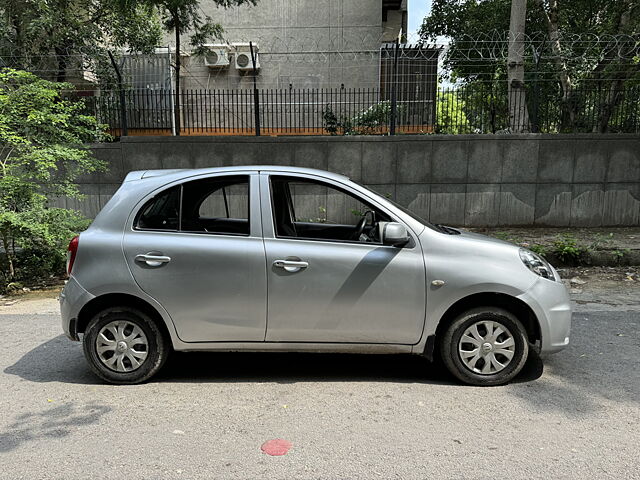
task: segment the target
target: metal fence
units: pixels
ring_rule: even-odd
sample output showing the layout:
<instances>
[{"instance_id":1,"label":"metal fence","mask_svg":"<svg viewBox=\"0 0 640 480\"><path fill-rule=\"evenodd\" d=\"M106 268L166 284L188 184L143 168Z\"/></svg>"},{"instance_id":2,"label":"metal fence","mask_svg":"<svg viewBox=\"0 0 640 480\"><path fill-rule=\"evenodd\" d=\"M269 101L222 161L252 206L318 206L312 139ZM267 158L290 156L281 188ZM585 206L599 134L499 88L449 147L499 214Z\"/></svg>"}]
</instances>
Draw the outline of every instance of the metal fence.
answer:
<instances>
[{"instance_id":1,"label":"metal fence","mask_svg":"<svg viewBox=\"0 0 640 480\"><path fill-rule=\"evenodd\" d=\"M550 133L601 132L640 133L640 86L615 89L608 85L586 85L565 95L558 86L547 84L530 87L524 96L510 97L503 84L471 84L466 86L427 90L409 95L398 92L395 109L388 93L376 88L295 89L185 90L181 92L181 135L316 135L389 134L393 122L396 134L418 134L507 133L513 131ZM121 136L125 115L129 135L172 135L174 131L174 91L152 89L124 91L124 103L119 92L103 92L98 96L85 98L88 106L101 122L108 125L113 136ZM526 104L526 108L512 107L520 103Z\"/></svg>"},{"instance_id":2,"label":"metal fence","mask_svg":"<svg viewBox=\"0 0 640 480\"><path fill-rule=\"evenodd\" d=\"M257 91L257 103L253 90L182 90L181 95L180 135L255 135L258 123L262 135L388 134L391 114L391 102L379 88L328 88L324 89L261 89ZM118 136L122 133L123 121L125 115L129 135L171 135L175 128L173 110L175 92L167 90L130 90L125 92L124 116L119 92L104 92L99 96L86 98L87 104L100 122L107 124L112 134ZM396 121L398 133L431 133L435 122L435 96L428 92L411 99L400 98L397 102Z\"/></svg>"}]
</instances>

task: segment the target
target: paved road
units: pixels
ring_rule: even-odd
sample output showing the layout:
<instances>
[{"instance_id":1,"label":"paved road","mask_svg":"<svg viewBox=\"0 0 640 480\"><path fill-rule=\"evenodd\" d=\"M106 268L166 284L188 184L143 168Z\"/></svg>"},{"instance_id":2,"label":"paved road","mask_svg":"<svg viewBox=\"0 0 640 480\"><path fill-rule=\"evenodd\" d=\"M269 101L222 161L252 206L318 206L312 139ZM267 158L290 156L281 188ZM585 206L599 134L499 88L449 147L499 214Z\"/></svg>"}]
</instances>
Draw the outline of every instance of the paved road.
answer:
<instances>
[{"instance_id":1,"label":"paved road","mask_svg":"<svg viewBox=\"0 0 640 480\"><path fill-rule=\"evenodd\" d=\"M598 306L582 305L574 317L573 342L569 349L542 362L534 357L518 381L504 387L476 388L459 385L442 371L415 357L272 354L176 354L159 377L147 385L121 387L100 384L88 371L79 345L62 338L54 302L32 314L28 308L0 310L0 478L343 478L640 478L640 308L608 307L605 302ZM261 443L283 437L294 445L285 457L269 457L260 451Z\"/></svg>"}]
</instances>

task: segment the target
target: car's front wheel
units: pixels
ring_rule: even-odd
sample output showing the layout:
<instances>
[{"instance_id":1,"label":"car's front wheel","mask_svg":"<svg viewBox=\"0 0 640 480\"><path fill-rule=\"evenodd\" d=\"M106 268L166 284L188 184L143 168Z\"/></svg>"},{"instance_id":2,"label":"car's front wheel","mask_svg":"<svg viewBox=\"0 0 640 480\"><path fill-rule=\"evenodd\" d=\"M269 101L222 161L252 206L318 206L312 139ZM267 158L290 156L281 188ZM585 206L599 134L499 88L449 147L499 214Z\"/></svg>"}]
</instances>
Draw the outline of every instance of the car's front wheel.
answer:
<instances>
[{"instance_id":1,"label":"car's front wheel","mask_svg":"<svg viewBox=\"0 0 640 480\"><path fill-rule=\"evenodd\" d=\"M163 365L168 355L170 347L168 341L153 320L145 313L136 309L128 307L114 307L102 311L97 314L89 321L83 337L83 347L85 356L90 366L96 375L108 382L118 384L133 384L145 381L152 377Z\"/></svg>"},{"instance_id":2,"label":"car's front wheel","mask_svg":"<svg viewBox=\"0 0 640 480\"><path fill-rule=\"evenodd\" d=\"M526 331L520 321L511 313L502 309L490 307L474 308L459 315L447 328L440 344L442 359L450 372L465 383L484 386L505 384L514 378L522 369L528 357L529 346Z\"/></svg>"}]
</instances>

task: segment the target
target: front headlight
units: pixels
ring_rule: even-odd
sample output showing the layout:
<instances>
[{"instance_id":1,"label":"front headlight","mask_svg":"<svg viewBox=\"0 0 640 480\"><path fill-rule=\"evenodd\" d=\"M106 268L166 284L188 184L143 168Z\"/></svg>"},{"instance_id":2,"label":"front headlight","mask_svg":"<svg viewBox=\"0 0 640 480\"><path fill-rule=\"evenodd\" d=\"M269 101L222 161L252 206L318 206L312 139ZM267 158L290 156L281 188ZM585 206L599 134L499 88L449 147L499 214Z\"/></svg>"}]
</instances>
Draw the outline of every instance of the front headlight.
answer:
<instances>
[{"instance_id":1,"label":"front headlight","mask_svg":"<svg viewBox=\"0 0 640 480\"><path fill-rule=\"evenodd\" d=\"M548 262L538 255L526 249L522 248L519 251L520 257L525 266L534 273L544 278L555 281L555 277L552 268Z\"/></svg>"}]
</instances>

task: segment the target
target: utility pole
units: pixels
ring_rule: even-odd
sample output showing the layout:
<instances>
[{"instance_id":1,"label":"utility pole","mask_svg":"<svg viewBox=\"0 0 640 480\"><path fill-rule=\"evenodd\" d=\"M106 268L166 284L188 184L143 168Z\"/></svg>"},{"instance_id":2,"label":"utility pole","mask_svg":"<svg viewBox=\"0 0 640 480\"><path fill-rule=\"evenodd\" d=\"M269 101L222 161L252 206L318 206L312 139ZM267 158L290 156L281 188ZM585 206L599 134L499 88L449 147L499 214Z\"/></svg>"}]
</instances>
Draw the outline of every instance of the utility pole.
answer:
<instances>
[{"instance_id":1,"label":"utility pole","mask_svg":"<svg viewBox=\"0 0 640 480\"><path fill-rule=\"evenodd\" d=\"M394 55L393 70L392 87L391 94L390 117L390 122L389 135L393 136L396 134L397 98L397 77L398 61L399 45L402 34L402 29L401 29L396 40L395 44Z\"/></svg>"},{"instance_id":2,"label":"utility pole","mask_svg":"<svg viewBox=\"0 0 640 480\"><path fill-rule=\"evenodd\" d=\"M526 100L526 93L524 79L524 60L525 38L526 10L527 0L512 0L511 5L510 22L508 44L507 74L508 78L508 97L509 109L510 129L512 133L522 133L530 131L530 124Z\"/></svg>"},{"instance_id":3,"label":"utility pole","mask_svg":"<svg viewBox=\"0 0 640 480\"><path fill-rule=\"evenodd\" d=\"M256 61L256 53L254 52L253 43L249 42L251 58L252 62L253 83L254 105L254 113L255 133L256 137L261 135L260 128L260 114L259 93L257 87L256 78L257 74Z\"/></svg>"},{"instance_id":4,"label":"utility pole","mask_svg":"<svg viewBox=\"0 0 640 480\"><path fill-rule=\"evenodd\" d=\"M180 90L181 60L181 49L180 36L181 28L180 19L177 9L170 12L173 18L175 33L175 87L174 110L174 119L175 131L174 135L180 136L181 130L181 94Z\"/></svg>"}]
</instances>

